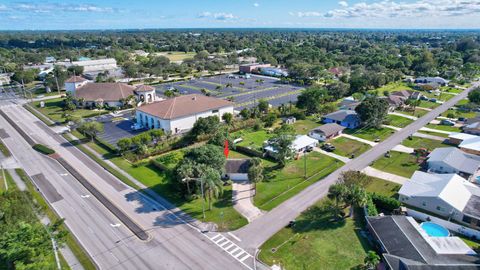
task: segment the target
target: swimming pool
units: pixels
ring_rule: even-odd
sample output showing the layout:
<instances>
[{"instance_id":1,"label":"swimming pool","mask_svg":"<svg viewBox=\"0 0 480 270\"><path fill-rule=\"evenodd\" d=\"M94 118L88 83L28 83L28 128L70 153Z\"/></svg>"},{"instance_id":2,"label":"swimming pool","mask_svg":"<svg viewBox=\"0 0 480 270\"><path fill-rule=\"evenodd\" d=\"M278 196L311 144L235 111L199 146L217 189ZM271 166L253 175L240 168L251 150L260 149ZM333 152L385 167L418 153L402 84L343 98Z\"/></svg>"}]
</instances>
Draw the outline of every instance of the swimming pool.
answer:
<instances>
[{"instance_id":1,"label":"swimming pool","mask_svg":"<svg viewBox=\"0 0 480 270\"><path fill-rule=\"evenodd\" d=\"M424 222L419 225L422 227L422 228L429 236L434 237L448 237L450 234L448 230L442 226L432 222Z\"/></svg>"}]
</instances>

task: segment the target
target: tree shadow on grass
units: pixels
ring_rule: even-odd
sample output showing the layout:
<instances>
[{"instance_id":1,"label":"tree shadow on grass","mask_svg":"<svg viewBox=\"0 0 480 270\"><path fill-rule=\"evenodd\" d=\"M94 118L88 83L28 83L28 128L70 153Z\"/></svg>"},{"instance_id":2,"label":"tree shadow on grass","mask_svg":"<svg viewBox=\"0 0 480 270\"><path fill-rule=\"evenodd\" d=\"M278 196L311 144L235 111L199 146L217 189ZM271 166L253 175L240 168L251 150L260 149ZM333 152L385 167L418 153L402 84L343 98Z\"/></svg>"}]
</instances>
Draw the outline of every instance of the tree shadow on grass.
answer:
<instances>
[{"instance_id":1,"label":"tree shadow on grass","mask_svg":"<svg viewBox=\"0 0 480 270\"><path fill-rule=\"evenodd\" d=\"M329 211L327 207L323 206L314 206L305 211L302 215L302 220L296 221L292 229L296 233L303 233L311 231L320 230L333 230L345 226L346 222L346 218L339 218L334 216L331 211Z\"/></svg>"}]
</instances>

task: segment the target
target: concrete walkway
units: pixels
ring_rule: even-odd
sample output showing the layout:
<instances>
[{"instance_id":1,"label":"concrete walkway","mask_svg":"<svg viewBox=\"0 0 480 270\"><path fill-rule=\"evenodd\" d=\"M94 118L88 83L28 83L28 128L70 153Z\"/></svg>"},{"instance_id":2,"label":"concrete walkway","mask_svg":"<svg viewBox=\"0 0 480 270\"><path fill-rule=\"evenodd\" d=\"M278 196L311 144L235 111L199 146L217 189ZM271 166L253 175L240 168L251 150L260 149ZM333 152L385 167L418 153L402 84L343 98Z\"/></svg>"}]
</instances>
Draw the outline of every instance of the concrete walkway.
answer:
<instances>
[{"instance_id":1,"label":"concrete walkway","mask_svg":"<svg viewBox=\"0 0 480 270\"><path fill-rule=\"evenodd\" d=\"M13 156L9 156L11 157L1 158L0 159L0 167L2 167L5 169L13 169L22 167L18 164L18 163Z\"/></svg>"},{"instance_id":2,"label":"concrete walkway","mask_svg":"<svg viewBox=\"0 0 480 270\"><path fill-rule=\"evenodd\" d=\"M404 177L389 173L381 171L372 167L369 166L362 170L362 172L370 176L379 178L387 180L391 182L397 183L402 185L407 181L410 179Z\"/></svg>"},{"instance_id":3,"label":"concrete walkway","mask_svg":"<svg viewBox=\"0 0 480 270\"><path fill-rule=\"evenodd\" d=\"M449 135L457 132L452 132L446 131L435 129L424 127L423 127L419 130L424 131L426 131L440 133Z\"/></svg>"},{"instance_id":4,"label":"concrete walkway","mask_svg":"<svg viewBox=\"0 0 480 270\"><path fill-rule=\"evenodd\" d=\"M387 114L394 115L406 118L413 120L417 120L418 118L414 116L404 114L396 112L390 112Z\"/></svg>"},{"instance_id":5,"label":"concrete walkway","mask_svg":"<svg viewBox=\"0 0 480 270\"><path fill-rule=\"evenodd\" d=\"M431 108L417 107L415 108L418 109L427 111L431 111L432 109Z\"/></svg>"},{"instance_id":6,"label":"concrete walkway","mask_svg":"<svg viewBox=\"0 0 480 270\"><path fill-rule=\"evenodd\" d=\"M446 138L439 136L438 136L427 134L417 132L412 135L415 137L424 138L429 139L441 141L444 141ZM383 125L381 126L387 128L392 129L398 131L402 129L397 127L387 125ZM433 131L436 132L437 130Z\"/></svg>"},{"instance_id":7,"label":"concrete walkway","mask_svg":"<svg viewBox=\"0 0 480 270\"><path fill-rule=\"evenodd\" d=\"M339 136L354 140L361 142L368 145L373 146L377 145L377 143L367 140L354 136L347 134L342 134Z\"/></svg>"},{"instance_id":8,"label":"concrete walkway","mask_svg":"<svg viewBox=\"0 0 480 270\"><path fill-rule=\"evenodd\" d=\"M17 187L20 191L24 191L28 188L26 188L26 184L23 181L18 175L14 169L9 169L7 170L15 183Z\"/></svg>"},{"instance_id":9,"label":"concrete walkway","mask_svg":"<svg viewBox=\"0 0 480 270\"><path fill-rule=\"evenodd\" d=\"M392 151L400 152L409 154L414 153L414 148L409 147L399 144L401 145L398 145L393 148L392 147Z\"/></svg>"},{"instance_id":10,"label":"concrete walkway","mask_svg":"<svg viewBox=\"0 0 480 270\"><path fill-rule=\"evenodd\" d=\"M254 195L255 190L254 189L254 185L247 181L234 181L232 185L232 198L234 206L234 209L247 219L249 223L250 222L263 215L263 212L253 205L252 199Z\"/></svg>"},{"instance_id":11,"label":"concrete walkway","mask_svg":"<svg viewBox=\"0 0 480 270\"><path fill-rule=\"evenodd\" d=\"M315 151L328 156L332 157L345 163L349 162L351 159L334 153L325 151L317 147L315 147L314 150Z\"/></svg>"}]
</instances>

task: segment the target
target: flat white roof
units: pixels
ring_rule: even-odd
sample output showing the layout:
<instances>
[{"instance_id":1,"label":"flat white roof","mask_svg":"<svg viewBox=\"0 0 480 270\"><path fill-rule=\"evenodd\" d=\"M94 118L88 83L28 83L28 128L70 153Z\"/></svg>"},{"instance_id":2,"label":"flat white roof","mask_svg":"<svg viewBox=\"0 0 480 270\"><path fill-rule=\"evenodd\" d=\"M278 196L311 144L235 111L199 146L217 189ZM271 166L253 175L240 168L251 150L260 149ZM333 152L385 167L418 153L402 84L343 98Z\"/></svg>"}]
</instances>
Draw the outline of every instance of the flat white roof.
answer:
<instances>
[{"instance_id":1,"label":"flat white roof","mask_svg":"<svg viewBox=\"0 0 480 270\"><path fill-rule=\"evenodd\" d=\"M465 140L475 138L479 137L478 136L464 133L453 133L448 136L450 138L462 140Z\"/></svg>"},{"instance_id":2,"label":"flat white roof","mask_svg":"<svg viewBox=\"0 0 480 270\"><path fill-rule=\"evenodd\" d=\"M458 146L461 148L472 149L470 150L480 151L480 138L479 136L475 136L474 138L467 139L463 140L463 142Z\"/></svg>"}]
</instances>

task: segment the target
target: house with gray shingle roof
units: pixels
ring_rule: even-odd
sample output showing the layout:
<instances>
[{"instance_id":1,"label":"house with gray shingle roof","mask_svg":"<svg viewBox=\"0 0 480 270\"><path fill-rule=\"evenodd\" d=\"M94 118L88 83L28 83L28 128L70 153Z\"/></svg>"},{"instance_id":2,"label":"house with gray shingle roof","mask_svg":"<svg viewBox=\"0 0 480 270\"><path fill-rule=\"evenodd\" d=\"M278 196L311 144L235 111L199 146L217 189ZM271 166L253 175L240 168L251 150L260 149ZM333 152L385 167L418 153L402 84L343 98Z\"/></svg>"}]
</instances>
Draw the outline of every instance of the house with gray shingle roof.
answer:
<instances>
[{"instance_id":1,"label":"house with gray shingle roof","mask_svg":"<svg viewBox=\"0 0 480 270\"><path fill-rule=\"evenodd\" d=\"M333 138L340 135L345 128L345 127L342 126L335 123L328 123L311 130L308 134L309 137L316 139L320 141L325 141Z\"/></svg>"},{"instance_id":2,"label":"house with gray shingle roof","mask_svg":"<svg viewBox=\"0 0 480 270\"><path fill-rule=\"evenodd\" d=\"M323 116L323 122L326 123L335 123L347 128L354 129L360 126L361 122L360 118L356 112L352 110L340 110Z\"/></svg>"},{"instance_id":3,"label":"house with gray shingle roof","mask_svg":"<svg viewBox=\"0 0 480 270\"><path fill-rule=\"evenodd\" d=\"M456 173L465 178L468 179L477 172L480 166L480 156L478 156L466 153L454 147L446 147L442 148L437 148L429 154L428 158L426 162L429 171L442 174Z\"/></svg>"}]
</instances>

